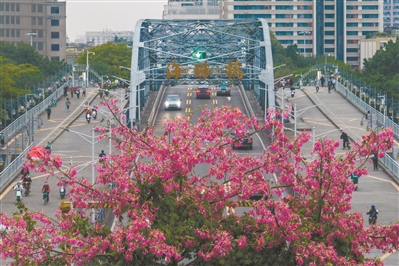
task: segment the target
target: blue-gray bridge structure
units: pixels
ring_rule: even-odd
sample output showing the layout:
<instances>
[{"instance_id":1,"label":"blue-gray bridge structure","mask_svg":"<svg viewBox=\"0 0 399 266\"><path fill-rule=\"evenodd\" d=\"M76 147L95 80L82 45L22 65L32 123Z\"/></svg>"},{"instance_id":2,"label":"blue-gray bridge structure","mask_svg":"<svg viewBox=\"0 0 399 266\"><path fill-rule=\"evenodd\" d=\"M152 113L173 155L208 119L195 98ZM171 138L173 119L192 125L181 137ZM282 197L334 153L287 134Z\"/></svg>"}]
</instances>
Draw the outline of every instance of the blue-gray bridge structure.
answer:
<instances>
[{"instance_id":1,"label":"blue-gray bridge structure","mask_svg":"<svg viewBox=\"0 0 399 266\"><path fill-rule=\"evenodd\" d=\"M140 124L140 111L150 91L156 91L162 86L173 84L198 84L203 83L216 84L223 80L228 80L224 67L230 60L234 62L238 60L242 63L241 69L244 73L243 78L229 81L242 86L247 90L252 90L256 96L263 110L273 107L275 103L273 61L271 44L268 25L265 19L231 20L159 20L145 19L138 21L134 32L131 68L130 85L132 90L130 94L128 120L130 125ZM213 74L205 80L194 76L195 64L203 62L207 61ZM167 66L175 61L179 64L181 68L186 70L179 79L167 79ZM194 57L198 53L206 54L206 57L199 60Z\"/></svg>"}]
</instances>

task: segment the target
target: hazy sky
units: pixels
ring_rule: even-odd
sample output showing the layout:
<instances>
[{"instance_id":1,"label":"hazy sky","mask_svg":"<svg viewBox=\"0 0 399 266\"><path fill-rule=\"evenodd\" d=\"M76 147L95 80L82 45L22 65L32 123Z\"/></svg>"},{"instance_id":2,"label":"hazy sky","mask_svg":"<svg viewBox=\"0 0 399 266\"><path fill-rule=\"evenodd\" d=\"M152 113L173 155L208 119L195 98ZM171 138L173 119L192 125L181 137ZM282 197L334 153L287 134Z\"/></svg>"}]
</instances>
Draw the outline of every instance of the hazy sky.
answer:
<instances>
[{"instance_id":1,"label":"hazy sky","mask_svg":"<svg viewBox=\"0 0 399 266\"><path fill-rule=\"evenodd\" d=\"M168 0L66 0L67 20L67 26L66 24L67 35L71 41L74 41L78 35L84 35L86 31L100 31L107 29L117 31L134 31L136 23L139 19L161 19L164 8Z\"/></svg>"}]
</instances>

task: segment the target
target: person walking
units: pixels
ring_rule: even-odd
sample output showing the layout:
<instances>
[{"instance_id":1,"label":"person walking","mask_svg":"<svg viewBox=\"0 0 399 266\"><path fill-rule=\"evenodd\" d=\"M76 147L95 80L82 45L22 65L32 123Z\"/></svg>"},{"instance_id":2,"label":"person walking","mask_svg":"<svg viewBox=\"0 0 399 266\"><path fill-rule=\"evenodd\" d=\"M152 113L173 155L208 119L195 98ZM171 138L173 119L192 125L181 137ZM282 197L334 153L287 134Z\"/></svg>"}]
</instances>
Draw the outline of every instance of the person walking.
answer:
<instances>
[{"instance_id":1,"label":"person walking","mask_svg":"<svg viewBox=\"0 0 399 266\"><path fill-rule=\"evenodd\" d=\"M64 97L67 97L68 91L68 87L65 83L64 90Z\"/></svg>"},{"instance_id":2,"label":"person walking","mask_svg":"<svg viewBox=\"0 0 399 266\"><path fill-rule=\"evenodd\" d=\"M371 114L370 111L368 111L365 116L365 119L368 120Z\"/></svg>"},{"instance_id":3,"label":"person walking","mask_svg":"<svg viewBox=\"0 0 399 266\"><path fill-rule=\"evenodd\" d=\"M46 109L47 117L48 120L50 120L51 112L51 108L49 105Z\"/></svg>"},{"instance_id":4,"label":"person walking","mask_svg":"<svg viewBox=\"0 0 399 266\"><path fill-rule=\"evenodd\" d=\"M65 104L66 110L67 111L69 111L69 106L70 108L71 103L68 97Z\"/></svg>"},{"instance_id":5,"label":"person walking","mask_svg":"<svg viewBox=\"0 0 399 266\"><path fill-rule=\"evenodd\" d=\"M71 98L73 98L74 90L74 86L71 86L70 88L70 92Z\"/></svg>"},{"instance_id":6,"label":"person walking","mask_svg":"<svg viewBox=\"0 0 399 266\"><path fill-rule=\"evenodd\" d=\"M321 82L321 86L324 87L324 85L325 79L323 75L320 80Z\"/></svg>"},{"instance_id":7,"label":"person walking","mask_svg":"<svg viewBox=\"0 0 399 266\"><path fill-rule=\"evenodd\" d=\"M80 88L78 87L75 92L78 99L79 99L80 95Z\"/></svg>"},{"instance_id":8,"label":"person walking","mask_svg":"<svg viewBox=\"0 0 399 266\"><path fill-rule=\"evenodd\" d=\"M347 134L343 131L342 132L340 138L341 139L343 140L343 149L347 148L350 149L349 144L349 139Z\"/></svg>"},{"instance_id":9,"label":"person walking","mask_svg":"<svg viewBox=\"0 0 399 266\"><path fill-rule=\"evenodd\" d=\"M86 87L84 84L82 87L82 96L85 97L86 97Z\"/></svg>"},{"instance_id":10,"label":"person walking","mask_svg":"<svg viewBox=\"0 0 399 266\"><path fill-rule=\"evenodd\" d=\"M378 163L379 159L378 158L378 154L376 153L374 153L372 158L373 166L373 170L378 170Z\"/></svg>"}]
</instances>

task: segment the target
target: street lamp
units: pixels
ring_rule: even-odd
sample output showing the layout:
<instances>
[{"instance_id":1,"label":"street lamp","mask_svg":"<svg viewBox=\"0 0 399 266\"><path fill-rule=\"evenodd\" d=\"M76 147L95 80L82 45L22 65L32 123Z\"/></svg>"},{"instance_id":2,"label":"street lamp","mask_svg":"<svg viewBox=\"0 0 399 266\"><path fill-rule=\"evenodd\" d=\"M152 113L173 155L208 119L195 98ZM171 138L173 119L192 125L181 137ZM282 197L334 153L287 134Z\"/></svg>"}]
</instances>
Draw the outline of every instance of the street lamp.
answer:
<instances>
[{"instance_id":1,"label":"street lamp","mask_svg":"<svg viewBox=\"0 0 399 266\"><path fill-rule=\"evenodd\" d=\"M87 54L86 63L86 89L88 86L88 78L89 64L88 62L89 54L91 54L95 55L95 52L91 52L88 50L86 50Z\"/></svg>"},{"instance_id":2,"label":"street lamp","mask_svg":"<svg viewBox=\"0 0 399 266\"><path fill-rule=\"evenodd\" d=\"M386 118L386 108L387 110L385 103L385 95L381 95L383 96L378 96L376 97L381 98L380 112L381 112L381 108L385 109L384 110L384 117L383 124L384 128L386 126L385 122Z\"/></svg>"},{"instance_id":3,"label":"street lamp","mask_svg":"<svg viewBox=\"0 0 399 266\"><path fill-rule=\"evenodd\" d=\"M300 33L299 31L299 34L303 34L304 36L304 58L306 58L306 41L305 36L310 33L311 33L311 32L304 29L304 31L303 29Z\"/></svg>"},{"instance_id":4,"label":"street lamp","mask_svg":"<svg viewBox=\"0 0 399 266\"><path fill-rule=\"evenodd\" d=\"M296 138L297 134L297 117L301 115L308 110L312 108L317 107L317 105L315 105L298 110L297 111L297 107L295 103L294 106L294 135Z\"/></svg>"},{"instance_id":5,"label":"street lamp","mask_svg":"<svg viewBox=\"0 0 399 266\"><path fill-rule=\"evenodd\" d=\"M30 33L29 33L24 34L30 36L30 45L33 46L33 36L36 36L37 34L32 32Z\"/></svg>"}]
</instances>

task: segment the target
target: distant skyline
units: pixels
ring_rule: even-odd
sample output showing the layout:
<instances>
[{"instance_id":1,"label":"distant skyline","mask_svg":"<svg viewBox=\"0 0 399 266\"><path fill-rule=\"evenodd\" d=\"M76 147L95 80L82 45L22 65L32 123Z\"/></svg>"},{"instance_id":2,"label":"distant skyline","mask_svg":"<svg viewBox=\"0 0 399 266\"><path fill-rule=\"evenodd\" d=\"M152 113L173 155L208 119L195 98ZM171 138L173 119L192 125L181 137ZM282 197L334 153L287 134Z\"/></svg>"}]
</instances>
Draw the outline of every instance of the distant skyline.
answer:
<instances>
[{"instance_id":1,"label":"distant skyline","mask_svg":"<svg viewBox=\"0 0 399 266\"><path fill-rule=\"evenodd\" d=\"M66 5L67 17L66 26L67 36L70 41L75 41L77 36L84 35L86 31L102 31L107 29L114 31L134 31L137 21L141 19L161 19L164 8L164 5L167 5L167 0L111 0L66 0Z\"/></svg>"}]
</instances>

